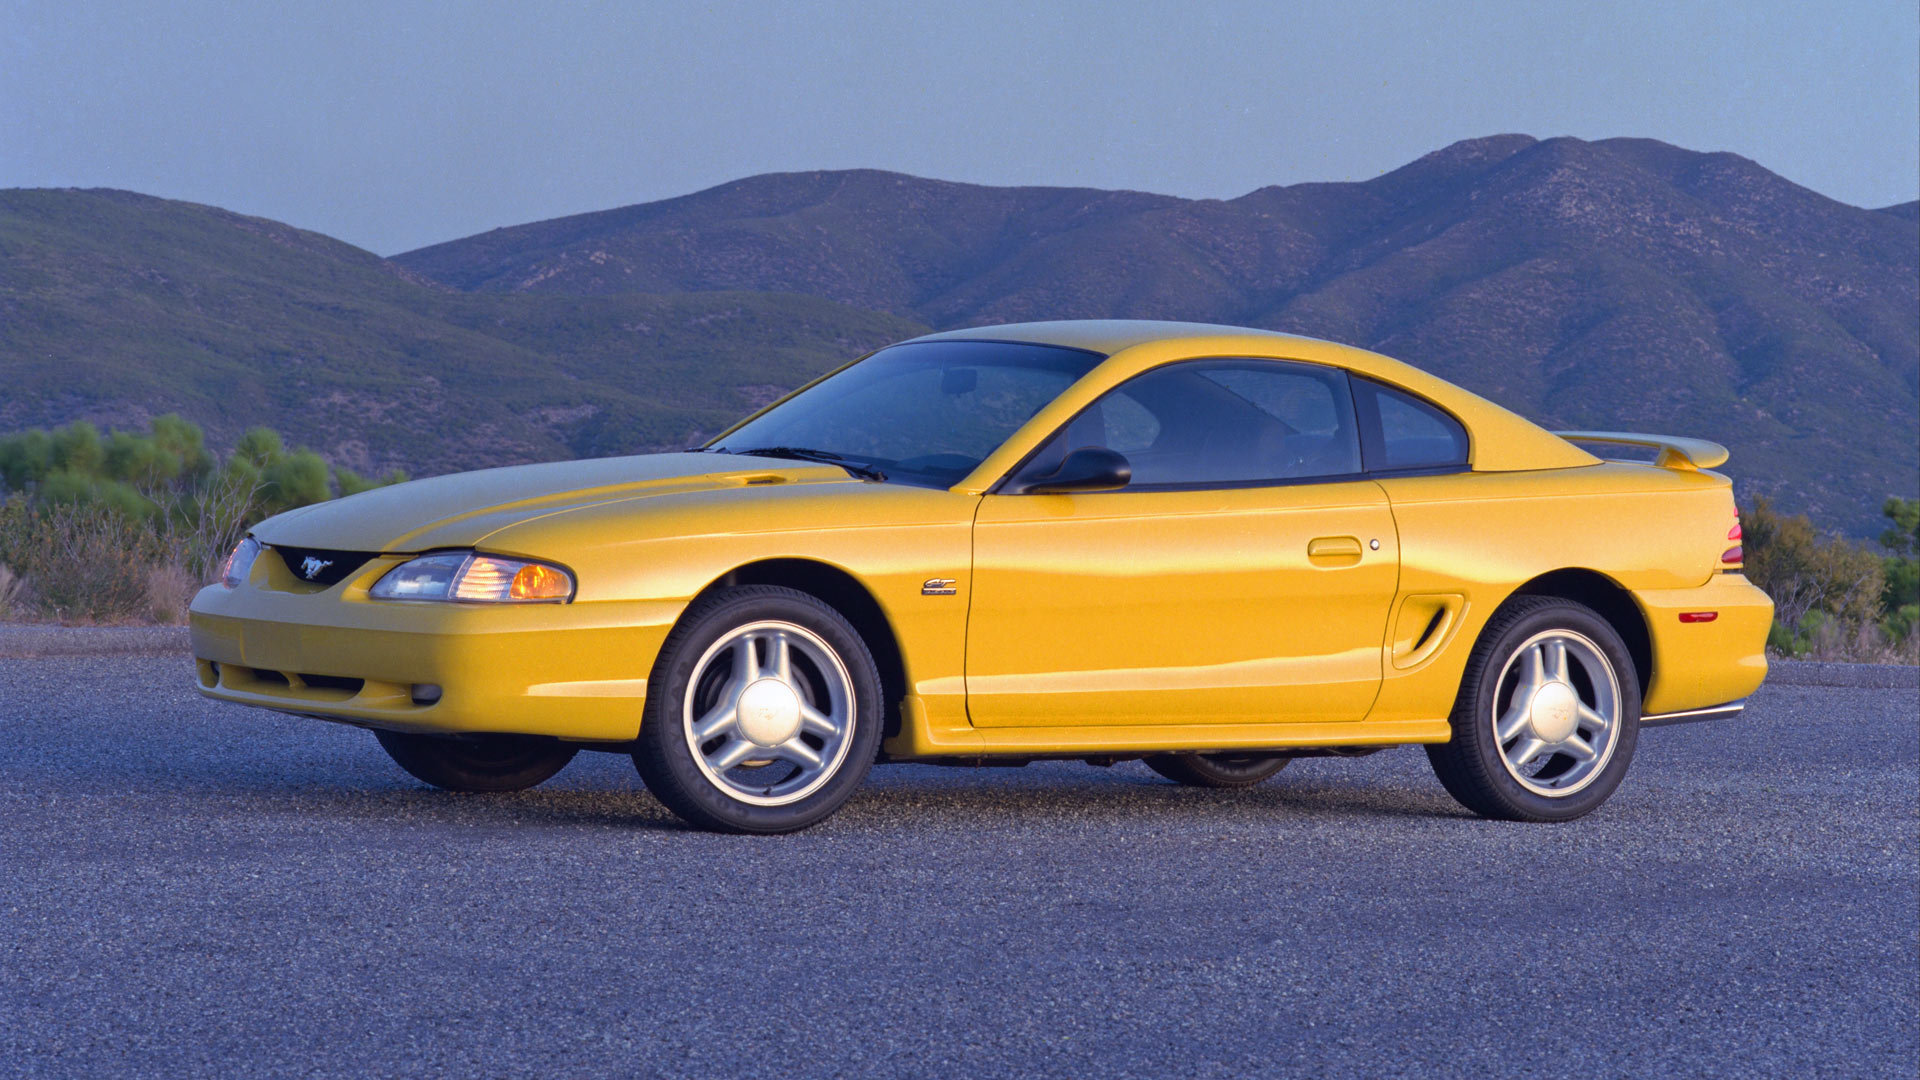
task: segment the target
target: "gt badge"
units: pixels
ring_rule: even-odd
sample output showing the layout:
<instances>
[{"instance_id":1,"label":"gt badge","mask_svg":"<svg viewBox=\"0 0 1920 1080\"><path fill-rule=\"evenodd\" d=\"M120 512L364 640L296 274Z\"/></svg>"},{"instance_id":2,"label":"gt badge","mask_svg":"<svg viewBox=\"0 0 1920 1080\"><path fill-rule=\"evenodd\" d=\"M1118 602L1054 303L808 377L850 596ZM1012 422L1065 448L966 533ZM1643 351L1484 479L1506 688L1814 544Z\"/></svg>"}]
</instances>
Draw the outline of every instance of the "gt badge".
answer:
<instances>
[{"instance_id":1,"label":"gt badge","mask_svg":"<svg viewBox=\"0 0 1920 1080\"><path fill-rule=\"evenodd\" d=\"M924 581L921 594L931 596L946 596L955 595L957 591L955 579L943 578L932 578Z\"/></svg>"},{"instance_id":2,"label":"gt badge","mask_svg":"<svg viewBox=\"0 0 1920 1080\"><path fill-rule=\"evenodd\" d=\"M308 556L302 561L300 572L304 578L311 580L332 564L333 560L323 560L313 556Z\"/></svg>"}]
</instances>

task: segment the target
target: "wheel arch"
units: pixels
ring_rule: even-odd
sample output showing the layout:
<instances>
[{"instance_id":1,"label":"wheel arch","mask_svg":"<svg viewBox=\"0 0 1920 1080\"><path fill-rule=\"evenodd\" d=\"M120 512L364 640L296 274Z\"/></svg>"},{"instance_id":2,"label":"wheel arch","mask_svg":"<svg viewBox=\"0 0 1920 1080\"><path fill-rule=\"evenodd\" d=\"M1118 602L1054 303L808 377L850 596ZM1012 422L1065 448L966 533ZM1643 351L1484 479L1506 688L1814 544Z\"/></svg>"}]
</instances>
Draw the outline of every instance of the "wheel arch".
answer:
<instances>
[{"instance_id":1,"label":"wheel arch","mask_svg":"<svg viewBox=\"0 0 1920 1080\"><path fill-rule=\"evenodd\" d=\"M1655 673L1650 629L1640 608L1629 590L1602 573L1584 568L1562 568L1538 576L1521 585L1508 597L1531 596L1555 597L1579 603L1595 611L1619 633L1632 659L1643 699L1648 692Z\"/></svg>"},{"instance_id":2,"label":"wheel arch","mask_svg":"<svg viewBox=\"0 0 1920 1080\"><path fill-rule=\"evenodd\" d=\"M770 585L791 588L811 595L832 607L851 623L868 647L879 670L883 692L883 739L899 733L901 703L906 695L907 681L903 655L893 625L872 592L850 572L832 564L804 558L771 558L744 564L731 570L712 581L695 597L695 601L720 589L745 585Z\"/></svg>"}]
</instances>

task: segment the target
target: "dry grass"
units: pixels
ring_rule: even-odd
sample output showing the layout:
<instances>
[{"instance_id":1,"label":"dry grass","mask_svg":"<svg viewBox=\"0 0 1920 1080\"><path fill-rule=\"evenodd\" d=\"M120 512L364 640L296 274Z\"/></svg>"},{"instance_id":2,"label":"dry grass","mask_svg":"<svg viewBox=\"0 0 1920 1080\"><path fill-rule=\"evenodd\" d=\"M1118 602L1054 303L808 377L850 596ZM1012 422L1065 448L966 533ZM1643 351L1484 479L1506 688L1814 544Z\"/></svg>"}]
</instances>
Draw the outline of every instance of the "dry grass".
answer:
<instances>
[{"instance_id":1,"label":"dry grass","mask_svg":"<svg viewBox=\"0 0 1920 1080\"><path fill-rule=\"evenodd\" d=\"M147 606L149 572L164 556L155 536L113 511L97 508L59 507L35 508L21 500L8 503L0 529L1 554L30 588L30 606L53 618L116 621L143 615Z\"/></svg>"},{"instance_id":2,"label":"dry grass","mask_svg":"<svg viewBox=\"0 0 1920 1080\"><path fill-rule=\"evenodd\" d=\"M0 616L82 623L181 623L192 594L216 572L223 556L245 531L252 492L214 490L186 504L177 515L142 522L103 506L41 505L18 496L0 503L0 564L6 568L0 583Z\"/></svg>"},{"instance_id":3,"label":"dry grass","mask_svg":"<svg viewBox=\"0 0 1920 1080\"><path fill-rule=\"evenodd\" d=\"M0 618L7 618L25 606L27 600L25 582L20 578L5 564L0 564Z\"/></svg>"},{"instance_id":4,"label":"dry grass","mask_svg":"<svg viewBox=\"0 0 1920 1080\"><path fill-rule=\"evenodd\" d=\"M147 579L146 611L148 616L153 622L165 625L183 625L187 620L188 606L195 594L205 582L176 562L150 567Z\"/></svg>"},{"instance_id":5,"label":"dry grass","mask_svg":"<svg viewBox=\"0 0 1920 1080\"><path fill-rule=\"evenodd\" d=\"M1920 634L1909 635L1904 641L1896 640L1878 626L1871 623L1843 624L1836 620L1821 622L1806 633L1793 653L1776 648L1768 649L1770 657L1826 662L1920 665Z\"/></svg>"}]
</instances>

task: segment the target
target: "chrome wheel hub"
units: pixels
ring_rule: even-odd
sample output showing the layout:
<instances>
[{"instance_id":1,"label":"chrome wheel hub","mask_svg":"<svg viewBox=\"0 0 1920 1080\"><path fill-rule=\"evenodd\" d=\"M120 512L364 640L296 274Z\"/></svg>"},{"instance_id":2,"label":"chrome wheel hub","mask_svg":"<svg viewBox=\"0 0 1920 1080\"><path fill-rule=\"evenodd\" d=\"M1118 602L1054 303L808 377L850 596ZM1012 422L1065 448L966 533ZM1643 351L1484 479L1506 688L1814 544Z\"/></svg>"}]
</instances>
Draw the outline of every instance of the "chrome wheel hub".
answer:
<instances>
[{"instance_id":1,"label":"chrome wheel hub","mask_svg":"<svg viewBox=\"0 0 1920 1080\"><path fill-rule=\"evenodd\" d=\"M1529 791L1549 797L1564 797L1586 788L1600 775L1617 745L1621 721L1619 677L1605 654L1592 640L1572 631L1556 629L1535 635L1517 648L1502 670L1490 720L1506 772Z\"/></svg>"},{"instance_id":2,"label":"chrome wheel hub","mask_svg":"<svg viewBox=\"0 0 1920 1080\"><path fill-rule=\"evenodd\" d=\"M1571 685L1556 680L1545 684L1534 692L1529 703L1529 724L1535 736L1550 744L1564 743L1575 731L1577 726L1579 699Z\"/></svg>"},{"instance_id":3,"label":"chrome wheel hub","mask_svg":"<svg viewBox=\"0 0 1920 1080\"><path fill-rule=\"evenodd\" d=\"M776 747L798 734L801 723L801 699L793 687L775 678L764 678L755 681L740 692L736 705L738 731L742 737L761 747Z\"/></svg>"},{"instance_id":4,"label":"chrome wheel hub","mask_svg":"<svg viewBox=\"0 0 1920 1080\"><path fill-rule=\"evenodd\" d=\"M732 799L757 805L784 805L808 797L831 779L844 761L850 744L855 699L847 669L830 645L813 632L792 623L765 620L734 628L711 645L694 666L683 706L683 730L694 761L708 781Z\"/></svg>"}]
</instances>

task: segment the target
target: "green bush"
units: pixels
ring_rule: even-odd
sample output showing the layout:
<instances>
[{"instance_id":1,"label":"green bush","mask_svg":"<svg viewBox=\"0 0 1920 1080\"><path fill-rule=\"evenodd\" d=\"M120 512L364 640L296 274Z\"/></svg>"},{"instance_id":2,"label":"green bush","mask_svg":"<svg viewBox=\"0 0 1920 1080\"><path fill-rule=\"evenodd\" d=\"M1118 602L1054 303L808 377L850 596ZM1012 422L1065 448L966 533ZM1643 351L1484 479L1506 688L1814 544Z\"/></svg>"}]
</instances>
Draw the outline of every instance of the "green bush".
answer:
<instances>
[{"instance_id":1,"label":"green bush","mask_svg":"<svg viewBox=\"0 0 1920 1080\"><path fill-rule=\"evenodd\" d=\"M266 428L249 429L224 462L206 448L202 430L176 415L157 417L145 433L115 431L103 437L93 425L81 421L50 431L35 429L0 438L0 492L12 492L0 502L0 568L5 570L0 617L23 610L62 619L115 620L150 617L170 621L178 619L193 588L212 577L224 556L255 521L288 509L407 479L398 470L374 481L346 469L333 469L309 449L287 450L278 433Z\"/></svg>"},{"instance_id":2,"label":"green bush","mask_svg":"<svg viewBox=\"0 0 1920 1080\"><path fill-rule=\"evenodd\" d=\"M1889 634L1902 643L1912 640L1920 624L1920 499L1911 500L1894 497L1884 503L1883 512L1892 524L1880 537L1880 543L1889 552L1884 561L1884 585L1881 606L1886 614L1885 626Z\"/></svg>"},{"instance_id":3,"label":"green bush","mask_svg":"<svg viewBox=\"0 0 1920 1080\"><path fill-rule=\"evenodd\" d=\"M1745 574L1775 600L1775 618L1767 645L1784 656L1836 659L1893 659L1920 651L1920 636L1914 632L1920 620L1920 597L1914 594L1915 552L1920 546L1920 501L1889 499L1884 510L1895 525L1880 540L1894 554L1884 557L1842 538L1821 535L1806 516L1783 517L1763 497L1742 513Z\"/></svg>"},{"instance_id":4,"label":"green bush","mask_svg":"<svg viewBox=\"0 0 1920 1080\"><path fill-rule=\"evenodd\" d=\"M352 470L342 466L335 466L333 470L335 487L340 497L344 497L379 487L402 483L408 481L408 475L403 471L396 469L377 479L365 477Z\"/></svg>"},{"instance_id":5,"label":"green bush","mask_svg":"<svg viewBox=\"0 0 1920 1080\"><path fill-rule=\"evenodd\" d=\"M115 431L105 436L84 420L50 431L35 429L0 438L0 490L23 493L40 502L79 506L103 506L137 520L154 520L157 515L178 515L183 503L214 487L251 489L257 517L407 479L404 473L394 471L376 481L344 469L331 469L319 455L308 449L288 450L278 432L260 426L243 433L233 452L223 463L205 447L203 431L175 414L154 418L147 433Z\"/></svg>"}]
</instances>

